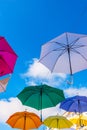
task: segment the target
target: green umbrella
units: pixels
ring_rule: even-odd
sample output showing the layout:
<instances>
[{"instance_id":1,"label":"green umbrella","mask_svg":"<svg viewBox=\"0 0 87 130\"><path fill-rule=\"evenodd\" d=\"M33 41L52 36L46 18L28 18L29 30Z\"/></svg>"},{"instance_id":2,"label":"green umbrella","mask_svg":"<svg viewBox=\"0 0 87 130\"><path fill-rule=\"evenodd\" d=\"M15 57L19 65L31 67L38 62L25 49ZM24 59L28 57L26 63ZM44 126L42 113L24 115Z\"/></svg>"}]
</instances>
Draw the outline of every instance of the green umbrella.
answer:
<instances>
[{"instance_id":1,"label":"green umbrella","mask_svg":"<svg viewBox=\"0 0 87 130\"><path fill-rule=\"evenodd\" d=\"M23 104L34 108L38 110L41 110L41 121L42 119L42 109L43 109L56 106L56 105L65 99L64 95L63 90L62 90L55 88L49 86L44 84L45 85L33 86L29 86L24 88L17 96L21 101Z\"/></svg>"}]
</instances>

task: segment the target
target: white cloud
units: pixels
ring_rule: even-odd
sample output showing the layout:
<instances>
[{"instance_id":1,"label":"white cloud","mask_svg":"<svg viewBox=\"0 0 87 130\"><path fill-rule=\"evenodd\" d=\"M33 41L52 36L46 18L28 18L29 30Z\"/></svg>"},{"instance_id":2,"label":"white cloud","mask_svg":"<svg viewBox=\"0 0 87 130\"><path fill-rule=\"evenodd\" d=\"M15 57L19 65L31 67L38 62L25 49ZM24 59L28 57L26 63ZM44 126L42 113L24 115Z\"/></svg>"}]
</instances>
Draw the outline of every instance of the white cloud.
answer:
<instances>
[{"instance_id":1,"label":"white cloud","mask_svg":"<svg viewBox=\"0 0 87 130\"><path fill-rule=\"evenodd\" d=\"M87 88L86 87L82 87L78 89L79 88L74 88L72 87L64 90L65 94L69 97L77 95L86 96L87 96Z\"/></svg>"},{"instance_id":2,"label":"white cloud","mask_svg":"<svg viewBox=\"0 0 87 130\"><path fill-rule=\"evenodd\" d=\"M39 111L33 108L26 106L22 105L21 101L17 98L10 98L9 100L3 99L5 100L0 100L0 122L6 122L9 117L16 112L23 111L27 110L27 111L36 113L39 117L41 112L39 109ZM45 109L42 110L42 115L43 119L44 119L49 116L58 114L62 114L64 111L65 110L61 110L59 107L59 103L56 107L52 107Z\"/></svg>"},{"instance_id":3,"label":"white cloud","mask_svg":"<svg viewBox=\"0 0 87 130\"><path fill-rule=\"evenodd\" d=\"M36 113L37 115L38 113L38 111L30 107L29 107L22 105L21 101L17 98L10 98L9 100L3 99L4 100L0 100L0 122L6 122L9 117L16 112L23 111L27 110L27 111Z\"/></svg>"},{"instance_id":4,"label":"white cloud","mask_svg":"<svg viewBox=\"0 0 87 130\"><path fill-rule=\"evenodd\" d=\"M50 85L56 86L57 84L57 86L62 83L65 79L66 78L66 74L58 73L51 73L44 65L39 62L39 60L34 58L33 61L33 62L31 65L30 63L27 70L28 71L21 75L23 78L25 78L27 84L30 85L34 85L38 83L36 82L42 83L46 83Z\"/></svg>"},{"instance_id":5,"label":"white cloud","mask_svg":"<svg viewBox=\"0 0 87 130\"><path fill-rule=\"evenodd\" d=\"M7 99L0 100L0 121L4 122L8 119L10 115L17 111L23 110L22 107L22 105L20 101L16 98L10 98L9 100L5 100Z\"/></svg>"},{"instance_id":6,"label":"white cloud","mask_svg":"<svg viewBox=\"0 0 87 130\"><path fill-rule=\"evenodd\" d=\"M22 75L24 76L27 77L25 76L29 77L33 77L38 78L36 77L43 78L48 78L49 79L51 77L57 75L55 76L59 76L63 78L66 78L66 75L61 73L57 74L52 74L44 65L40 63L38 59L34 58L33 61L33 63L28 65L30 66L29 67L26 73Z\"/></svg>"}]
</instances>

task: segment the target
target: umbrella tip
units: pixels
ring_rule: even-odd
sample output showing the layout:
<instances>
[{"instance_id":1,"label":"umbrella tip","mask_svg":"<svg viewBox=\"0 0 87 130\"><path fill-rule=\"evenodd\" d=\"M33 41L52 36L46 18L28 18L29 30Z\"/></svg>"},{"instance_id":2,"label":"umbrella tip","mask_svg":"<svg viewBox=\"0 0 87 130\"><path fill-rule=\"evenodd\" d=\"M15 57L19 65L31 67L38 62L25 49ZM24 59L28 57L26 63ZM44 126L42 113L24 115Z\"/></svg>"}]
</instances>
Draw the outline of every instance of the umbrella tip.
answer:
<instances>
[{"instance_id":1,"label":"umbrella tip","mask_svg":"<svg viewBox=\"0 0 87 130\"><path fill-rule=\"evenodd\" d=\"M67 80L67 82L66 80L67 84L72 85L73 83L73 81L71 81Z\"/></svg>"},{"instance_id":2,"label":"umbrella tip","mask_svg":"<svg viewBox=\"0 0 87 130\"><path fill-rule=\"evenodd\" d=\"M27 110L27 108L25 108L25 113Z\"/></svg>"},{"instance_id":3,"label":"umbrella tip","mask_svg":"<svg viewBox=\"0 0 87 130\"><path fill-rule=\"evenodd\" d=\"M73 83L73 77L74 76L70 75L70 79L66 81L68 83L66 84L72 85Z\"/></svg>"}]
</instances>

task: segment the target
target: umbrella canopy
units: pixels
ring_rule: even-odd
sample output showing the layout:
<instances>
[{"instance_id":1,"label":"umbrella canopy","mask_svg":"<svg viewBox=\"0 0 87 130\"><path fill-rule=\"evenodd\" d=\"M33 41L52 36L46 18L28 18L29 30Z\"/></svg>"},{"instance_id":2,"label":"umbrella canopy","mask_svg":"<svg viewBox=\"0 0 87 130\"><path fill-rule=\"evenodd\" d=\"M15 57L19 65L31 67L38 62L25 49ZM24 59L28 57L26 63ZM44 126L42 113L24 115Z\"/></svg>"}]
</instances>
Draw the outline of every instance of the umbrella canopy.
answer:
<instances>
[{"instance_id":1,"label":"umbrella canopy","mask_svg":"<svg viewBox=\"0 0 87 130\"><path fill-rule=\"evenodd\" d=\"M76 34L74 33L70 33L66 32L68 33L63 33L63 34L53 39L42 46L41 52L40 59L39 61L43 64L52 72L60 73L64 73L72 75L72 74L82 70L87 69L87 35Z\"/></svg>"},{"instance_id":2,"label":"umbrella canopy","mask_svg":"<svg viewBox=\"0 0 87 130\"><path fill-rule=\"evenodd\" d=\"M1 79L0 82L0 92L2 92L6 90L7 85L10 78L11 77L6 77L8 78Z\"/></svg>"},{"instance_id":3,"label":"umbrella canopy","mask_svg":"<svg viewBox=\"0 0 87 130\"><path fill-rule=\"evenodd\" d=\"M24 111L22 112L17 112L10 116L8 120L5 122L7 123L13 128L19 128L25 130L37 128L43 123L40 121L39 115L38 117L35 113L26 112L28 111Z\"/></svg>"},{"instance_id":4,"label":"umbrella canopy","mask_svg":"<svg viewBox=\"0 0 87 130\"><path fill-rule=\"evenodd\" d=\"M16 53L15 53L8 43L4 37L0 37L0 76L1 76L12 73L14 68L14 67L17 57Z\"/></svg>"},{"instance_id":5,"label":"umbrella canopy","mask_svg":"<svg viewBox=\"0 0 87 130\"><path fill-rule=\"evenodd\" d=\"M80 112L78 113L86 112L87 110L87 97L85 96L80 96L76 95L78 96L72 96L74 97L67 98L63 101L61 102L60 107L61 108L69 112Z\"/></svg>"},{"instance_id":6,"label":"umbrella canopy","mask_svg":"<svg viewBox=\"0 0 87 130\"><path fill-rule=\"evenodd\" d=\"M78 116L80 115L73 116L75 117L70 118L70 120L73 124L77 124L76 125L81 127L86 126L87 126L87 116L85 115L80 114L82 115Z\"/></svg>"},{"instance_id":7,"label":"umbrella canopy","mask_svg":"<svg viewBox=\"0 0 87 130\"><path fill-rule=\"evenodd\" d=\"M43 121L43 123L47 126L51 128L55 128L62 129L69 128L73 125L68 119L63 116L59 116L55 115L57 116L50 116Z\"/></svg>"},{"instance_id":8,"label":"umbrella canopy","mask_svg":"<svg viewBox=\"0 0 87 130\"><path fill-rule=\"evenodd\" d=\"M33 86L25 87L17 96L21 101L23 104L34 108L38 110L42 110L42 109L56 106L56 105L65 99L64 95L63 90L62 90L55 88L49 86L44 84L45 85Z\"/></svg>"}]
</instances>

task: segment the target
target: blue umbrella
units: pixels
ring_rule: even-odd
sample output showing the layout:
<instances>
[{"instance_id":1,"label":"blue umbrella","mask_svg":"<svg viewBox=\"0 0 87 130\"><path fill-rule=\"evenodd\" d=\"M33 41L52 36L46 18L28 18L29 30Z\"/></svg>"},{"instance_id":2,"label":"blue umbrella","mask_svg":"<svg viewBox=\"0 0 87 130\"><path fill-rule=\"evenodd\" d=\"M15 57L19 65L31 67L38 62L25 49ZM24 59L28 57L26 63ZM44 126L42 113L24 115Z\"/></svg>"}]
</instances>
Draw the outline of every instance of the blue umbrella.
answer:
<instances>
[{"instance_id":1,"label":"blue umbrella","mask_svg":"<svg viewBox=\"0 0 87 130\"><path fill-rule=\"evenodd\" d=\"M60 108L61 108L69 112L80 112L78 113L86 112L87 110L87 97L85 96L80 96L76 95L78 96L72 96L74 97L66 98L62 103L61 101Z\"/></svg>"}]
</instances>

